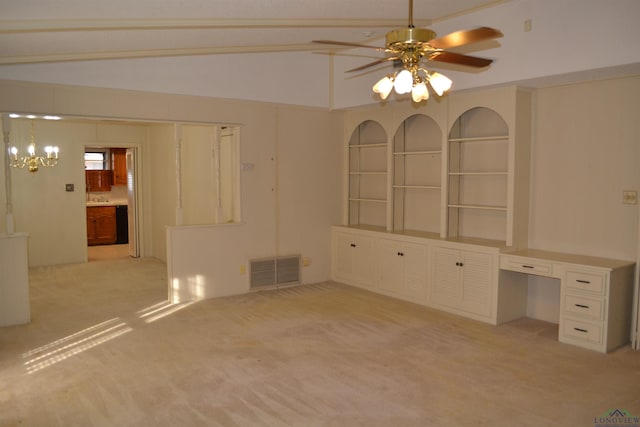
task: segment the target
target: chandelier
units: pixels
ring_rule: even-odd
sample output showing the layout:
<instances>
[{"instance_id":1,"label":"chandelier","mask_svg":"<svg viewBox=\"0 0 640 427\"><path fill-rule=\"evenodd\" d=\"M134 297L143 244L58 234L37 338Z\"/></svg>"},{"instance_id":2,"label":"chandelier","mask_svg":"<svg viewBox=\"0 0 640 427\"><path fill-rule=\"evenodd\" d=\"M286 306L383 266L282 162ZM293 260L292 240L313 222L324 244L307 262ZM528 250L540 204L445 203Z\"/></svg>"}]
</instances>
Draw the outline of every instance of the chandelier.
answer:
<instances>
[{"instance_id":1,"label":"chandelier","mask_svg":"<svg viewBox=\"0 0 640 427\"><path fill-rule=\"evenodd\" d=\"M17 168L22 168L27 167L30 172L37 172L40 166L47 167L52 167L57 165L58 161L59 148L56 146L46 146L44 150L45 152L45 156L36 156L36 147L34 139L34 125L32 119L31 124L30 143L27 150L28 155L19 157L17 148L13 145L10 149L10 166Z\"/></svg>"}]
</instances>

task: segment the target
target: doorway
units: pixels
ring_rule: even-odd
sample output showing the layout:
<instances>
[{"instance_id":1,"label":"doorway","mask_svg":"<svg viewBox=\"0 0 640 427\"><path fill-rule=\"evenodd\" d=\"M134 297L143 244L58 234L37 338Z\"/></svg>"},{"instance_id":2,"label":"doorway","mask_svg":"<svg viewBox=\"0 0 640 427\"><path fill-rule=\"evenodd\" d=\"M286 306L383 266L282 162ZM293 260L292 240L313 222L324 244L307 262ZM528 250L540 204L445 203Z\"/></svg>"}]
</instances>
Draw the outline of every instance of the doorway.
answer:
<instances>
[{"instance_id":1,"label":"doorway","mask_svg":"<svg viewBox=\"0 0 640 427\"><path fill-rule=\"evenodd\" d=\"M87 224L87 258L89 262L106 260L134 258L139 257L139 250L138 239L139 230L137 218L138 199L136 166L137 156L135 147L119 146L85 146L85 169Z\"/></svg>"}]
</instances>

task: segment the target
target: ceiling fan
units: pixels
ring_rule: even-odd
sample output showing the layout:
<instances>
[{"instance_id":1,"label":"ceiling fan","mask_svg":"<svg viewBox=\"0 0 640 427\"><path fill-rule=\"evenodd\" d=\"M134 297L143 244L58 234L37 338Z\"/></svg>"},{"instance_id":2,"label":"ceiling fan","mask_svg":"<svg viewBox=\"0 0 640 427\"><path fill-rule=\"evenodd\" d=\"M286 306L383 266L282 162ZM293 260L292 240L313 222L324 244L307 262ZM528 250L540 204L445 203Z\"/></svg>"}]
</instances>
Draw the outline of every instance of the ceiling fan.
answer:
<instances>
[{"instance_id":1,"label":"ceiling fan","mask_svg":"<svg viewBox=\"0 0 640 427\"><path fill-rule=\"evenodd\" d=\"M459 31L437 38L434 31L424 28L415 28L413 24L413 0L409 0L409 20L407 28L393 30L387 33L385 47L380 47L356 43L327 40L313 40L318 43L352 47L370 48L380 51L386 52L388 56L358 67L348 70L347 72L359 71L388 61L402 61L403 70L395 74L389 75L380 80L373 88L374 92L379 93L382 99L386 99L393 88L400 94L412 92L413 101L418 102L428 99L428 92L426 84L428 82L434 91L440 96L451 87L451 80L439 73L426 70L419 65L421 60L441 62L455 64L477 68L482 68L490 65L493 61L488 59L456 53L445 50L470 44L502 37L502 33L498 30L487 27Z\"/></svg>"}]
</instances>

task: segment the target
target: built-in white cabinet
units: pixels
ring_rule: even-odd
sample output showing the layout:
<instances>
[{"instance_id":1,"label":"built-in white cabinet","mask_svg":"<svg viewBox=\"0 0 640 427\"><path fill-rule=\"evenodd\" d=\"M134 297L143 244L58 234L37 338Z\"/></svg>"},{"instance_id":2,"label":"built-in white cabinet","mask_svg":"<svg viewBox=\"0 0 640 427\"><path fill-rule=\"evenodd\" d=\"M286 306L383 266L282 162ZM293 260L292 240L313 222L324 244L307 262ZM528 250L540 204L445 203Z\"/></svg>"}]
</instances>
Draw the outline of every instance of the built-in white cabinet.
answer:
<instances>
[{"instance_id":1,"label":"built-in white cabinet","mask_svg":"<svg viewBox=\"0 0 640 427\"><path fill-rule=\"evenodd\" d=\"M550 252L538 250L521 250L501 255L500 266L502 270L521 273L515 276L506 276L503 285L511 289L526 286L526 277L531 274L559 279L560 291L560 309L558 339L562 342L605 353L625 344L630 341L633 289L634 263L625 261ZM526 315L524 307L519 315Z\"/></svg>"},{"instance_id":2,"label":"built-in white cabinet","mask_svg":"<svg viewBox=\"0 0 640 427\"><path fill-rule=\"evenodd\" d=\"M387 139L386 132L380 124L372 120L368 120L359 124L352 133L348 146L349 167L348 174L348 220L350 225L368 225L386 228L387 219L387 171L388 167L387 154Z\"/></svg>"},{"instance_id":3,"label":"built-in white cabinet","mask_svg":"<svg viewBox=\"0 0 640 427\"><path fill-rule=\"evenodd\" d=\"M411 242L396 239L378 238L375 244L376 288L382 293L407 299L417 302L425 302L427 294L427 244Z\"/></svg>"},{"instance_id":4,"label":"built-in white cabinet","mask_svg":"<svg viewBox=\"0 0 640 427\"><path fill-rule=\"evenodd\" d=\"M567 266L561 281L561 306L559 330L559 341L603 352L607 352L628 342L630 338L631 310L630 302L633 296L632 285L633 272L629 265L625 268L605 269L584 266Z\"/></svg>"},{"instance_id":5,"label":"built-in white cabinet","mask_svg":"<svg viewBox=\"0 0 640 427\"><path fill-rule=\"evenodd\" d=\"M436 102L418 105L396 103L383 107L356 109L345 114L346 198L342 226L333 226L332 279L492 324L501 324L527 315L528 278L530 274L556 278L561 282L559 341L605 352L626 343L630 336L633 263L528 251L529 201L532 97L528 90L515 87L506 87L468 92L455 92Z\"/></svg>"},{"instance_id":6,"label":"built-in white cabinet","mask_svg":"<svg viewBox=\"0 0 640 427\"><path fill-rule=\"evenodd\" d=\"M458 249L454 247L445 247L435 246L432 250L432 273L433 277L431 289L431 302L434 307L475 318L479 316L490 319L492 314L492 296L495 285L497 258L498 254L497 250L490 252L483 250L475 251Z\"/></svg>"},{"instance_id":7,"label":"built-in white cabinet","mask_svg":"<svg viewBox=\"0 0 640 427\"><path fill-rule=\"evenodd\" d=\"M332 253L333 276L334 280L369 288L374 287L374 239L370 237L348 232L334 232L332 238L332 244L333 248Z\"/></svg>"},{"instance_id":8,"label":"built-in white cabinet","mask_svg":"<svg viewBox=\"0 0 640 427\"><path fill-rule=\"evenodd\" d=\"M429 232L440 234L442 149L442 132L439 126L431 117L421 114L416 114L405 119L397 130L393 140L393 231L410 231Z\"/></svg>"}]
</instances>

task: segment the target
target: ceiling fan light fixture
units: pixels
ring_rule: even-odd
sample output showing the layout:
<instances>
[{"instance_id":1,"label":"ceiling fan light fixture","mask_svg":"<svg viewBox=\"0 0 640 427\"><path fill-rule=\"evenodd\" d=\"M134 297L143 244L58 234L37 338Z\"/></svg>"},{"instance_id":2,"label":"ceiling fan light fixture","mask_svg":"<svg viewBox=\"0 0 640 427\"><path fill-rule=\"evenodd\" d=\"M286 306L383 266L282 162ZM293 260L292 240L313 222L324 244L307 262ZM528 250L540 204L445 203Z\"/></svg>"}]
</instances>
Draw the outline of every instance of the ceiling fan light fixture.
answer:
<instances>
[{"instance_id":1,"label":"ceiling fan light fixture","mask_svg":"<svg viewBox=\"0 0 640 427\"><path fill-rule=\"evenodd\" d=\"M418 103L429 98L429 93L425 82L420 82L413 87L412 92L412 100L417 103Z\"/></svg>"},{"instance_id":2,"label":"ceiling fan light fixture","mask_svg":"<svg viewBox=\"0 0 640 427\"><path fill-rule=\"evenodd\" d=\"M429 77L429 82L431 86L438 96L442 96L444 93L450 89L452 85L452 81L447 77L437 72L433 72Z\"/></svg>"},{"instance_id":3,"label":"ceiling fan light fixture","mask_svg":"<svg viewBox=\"0 0 640 427\"><path fill-rule=\"evenodd\" d=\"M410 93L413 87L413 77L412 73L408 70L404 69L397 74L395 79L394 86L395 91L399 94L403 94Z\"/></svg>"},{"instance_id":4,"label":"ceiling fan light fixture","mask_svg":"<svg viewBox=\"0 0 640 427\"><path fill-rule=\"evenodd\" d=\"M385 100L389 95L394 87L394 83L392 79L391 80L392 75L387 75L378 81L373 87L373 92L380 94L381 99Z\"/></svg>"}]
</instances>

